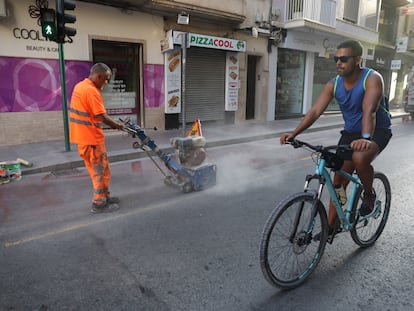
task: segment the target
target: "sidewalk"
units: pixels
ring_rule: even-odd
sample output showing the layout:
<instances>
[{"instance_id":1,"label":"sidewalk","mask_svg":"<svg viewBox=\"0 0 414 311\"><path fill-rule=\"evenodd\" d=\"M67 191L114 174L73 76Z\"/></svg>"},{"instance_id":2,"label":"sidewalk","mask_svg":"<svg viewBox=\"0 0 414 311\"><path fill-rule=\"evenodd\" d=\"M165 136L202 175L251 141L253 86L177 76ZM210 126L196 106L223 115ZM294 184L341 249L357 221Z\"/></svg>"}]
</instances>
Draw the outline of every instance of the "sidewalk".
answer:
<instances>
[{"instance_id":1,"label":"sidewalk","mask_svg":"<svg viewBox=\"0 0 414 311\"><path fill-rule=\"evenodd\" d=\"M21 166L22 175L61 170L79 167L83 167L83 160L79 157L76 145L71 145L70 151L65 151L65 143L63 139L60 141L51 141L10 146L0 146L0 161L12 161L19 157L33 163L32 167ZM261 122L252 121L241 125L219 125L212 123L201 124L203 135L207 140L206 148L246 142L262 139L277 138L281 133L292 131L301 120L298 118L290 119ZM111 163L121 161L146 157L145 151L139 149L132 149L132 143L136 140L122 132L109 130L105 133L108 156ZM145 129L146 134L163 150L171 149L170 140L173 137L183 137L183 133L182 129L159 131L151 129ZM343 122L341 114L332 114L326 113L310 127L307 132L343 127ZM393 119L400 118L410 115L402 110L392 110L391 112Z\"/></svg>"}]
</instances>

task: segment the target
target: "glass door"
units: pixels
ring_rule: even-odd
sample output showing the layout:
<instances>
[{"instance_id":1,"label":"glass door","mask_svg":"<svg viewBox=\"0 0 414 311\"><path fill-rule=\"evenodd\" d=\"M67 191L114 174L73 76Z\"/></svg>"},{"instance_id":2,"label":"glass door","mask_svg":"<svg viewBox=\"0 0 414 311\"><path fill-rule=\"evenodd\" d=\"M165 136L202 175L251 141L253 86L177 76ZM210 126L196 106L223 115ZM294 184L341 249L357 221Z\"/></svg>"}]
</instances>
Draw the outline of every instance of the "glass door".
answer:
<instances>
[{"instance_id":1,"label":"glass door","mask_svg":"<svg viewBox=\"0 0 414 311\"><path fill-rule=\"evenodd\" d=\"M275 119L290 117L297 115L302 115L303 101L304 71L305 73L305 52L288 49L279 49L278 54L277 76L276 89L276 98Z\"/></svg>"},{"instance_id":2,"label":"glass door","mask_svg":"<svg viewBox=\"0 0 414 311\"><path fill-rule=\"evenodd\" d=\"M312 104L314 104L321 93L326 84L331 80L336 77L337 73L336 65L331 56L329 59L316 56L315 59L314 72L313 81ZM339 111L339 107L336 99L333 99L326 109L328 111Z\"/></svg>"}]
</instances>

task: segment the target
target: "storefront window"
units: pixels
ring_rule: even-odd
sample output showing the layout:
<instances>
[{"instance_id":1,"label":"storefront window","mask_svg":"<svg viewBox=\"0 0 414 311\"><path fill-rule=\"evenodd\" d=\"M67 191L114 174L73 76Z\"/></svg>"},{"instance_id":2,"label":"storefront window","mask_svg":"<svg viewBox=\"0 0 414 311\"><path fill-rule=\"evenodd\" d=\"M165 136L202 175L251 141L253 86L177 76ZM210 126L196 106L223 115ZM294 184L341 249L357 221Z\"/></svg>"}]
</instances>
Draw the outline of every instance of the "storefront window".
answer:
<instances>
[{"instance_id":1,"label":"storefront window","mask_svg":"<svg viewBox=\"0 0 414 311\"><path fill-rule=\"evenodd\" d=\"M332 58L326 59L328 58L317 57L316 55L315 59L314 72L313 84L312 99L312 103L316 103L315 102L321 93L323 89L327 82L333 79L337 74L336 65L332 59ZM333 99L326 110L329 111L336 111L340 109L335 99Z\"/></svg>"},{"instance_id":2,"label":"storefront window","mask_svg":"<svg viewBox=\"0 0 414 311\"><path fill-rule=\"evenodd\" d=\"M302 115L303 99L303 90L305 66L305 52L288 49L279 49L278 56L276 92L276 104L275 119L280 118L289 117L295 115Z\"/></svg>"},{"instance_id":3,"label":"storefront window","mask_svg":"<svg viewBox=\"0 0 414 311\"><path fill-rule=\"evenodd\" d=\"M102 91L102 96L104 100L106 109L109 115L123 118L128 117L135 123L139 120L138 116L140 107L138 100L139 96L139 89L140 55L139 57L140 49L139 44L133 43L120 42L97 40L92 40L93 58L93 62L102 62L108 65L112 71L112 75L109 82Z\"/></svg>"}]
</instances>

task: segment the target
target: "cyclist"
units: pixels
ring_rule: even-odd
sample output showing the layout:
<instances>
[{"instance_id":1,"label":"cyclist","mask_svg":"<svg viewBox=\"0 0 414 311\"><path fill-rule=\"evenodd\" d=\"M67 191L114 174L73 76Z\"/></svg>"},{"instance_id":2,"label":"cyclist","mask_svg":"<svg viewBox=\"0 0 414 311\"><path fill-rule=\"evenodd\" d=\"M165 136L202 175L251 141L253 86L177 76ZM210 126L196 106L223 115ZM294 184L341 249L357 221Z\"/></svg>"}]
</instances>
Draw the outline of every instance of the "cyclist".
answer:
<instances>
[{"instance_id":1,"label":"cyclist","mask_svg":"<svg viewBox=\"0 0 414 311\"><path fill-rule=\"evenodd\" d=\"M338 45L334 60L336 64L338 75L327 83L313 106L307 113L293 132L281 134L280 143L284 144L293 139L313 124L325 110L334 97L338 103L344 119L344 126L338 144L350 144L353 150L340 155L345 160L342 169L351 174L355 169L364 187L363 201L359 212L361 216L369 215L374 209L376 197L372 187L374 172L371 163L386 146L392 136L390 116L383 91L383 78L379 73L371 69L361 67L363 46L359 41L349 40ZM328 215L329 235L333 235L337 216L336 211L331 200ZM349 181L338 174L334 175L334 183L336 187L342 185L345 189Z\"/></svg>"}]
</instances>

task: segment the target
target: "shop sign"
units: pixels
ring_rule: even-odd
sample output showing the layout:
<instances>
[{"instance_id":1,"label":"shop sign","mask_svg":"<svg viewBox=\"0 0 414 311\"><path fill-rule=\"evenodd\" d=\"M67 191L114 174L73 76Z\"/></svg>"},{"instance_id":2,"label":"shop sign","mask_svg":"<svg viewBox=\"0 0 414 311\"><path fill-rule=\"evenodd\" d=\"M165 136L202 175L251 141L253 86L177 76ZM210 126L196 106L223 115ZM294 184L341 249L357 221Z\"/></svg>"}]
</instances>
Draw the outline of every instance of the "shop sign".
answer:
<instances>
[{"instance_id":1,"label":"shop sign","mask_svg":"<svg viewBox=\"0 0 414 311\"><path fill-rule=\"evenodd\" d=\"M397 38L397 42L396 51L398 53L407 52L408 42L408 37L404 36L406 37L401 37Z\"/></svg>"},{"instance_id":2,"label":"shop sign","mask_svg":"<svg viewBox=\"0 0 414 311\"><path fill-rule=\"evenodd\" d=\"M163 53L167 51L172 50L174 47L173 43L172 30L168 30L170 31L167 31L164 39L160 41L161 48L161 52Z\"/></svg>"},{"instance_id":3,"label":"shop sign","mask_svg":"<svg viewBox=\"0 0 414 311\"><path fill-rule=\"evenodd\" d=\"M400 70L401 68L401 60L392 60L391 63L391 70Z\"/></svg>"},{"instance_id":4,"label":"shop sign","mask_svg":"<svg viewBox=\"0 0 414 311\"><path fill-rule=\"evenodd\" d=\"M402 15L413 15L414 13L414 7L406 7L402 9L402 12L401 10Z\"/></svg>"},{"instance_id":5,"label":"shop sign","mask_svg":"<svg viewBox=\"0 0 414 311\"><path fill-rule=\"evenodd\" d=\"M369 47L364 49L366 49L366 54L364 56L366 60L374 60L375 51L375 47Z\"/></svg>"},{"instance_id":6,"label":"shop sign","mask_svg":"<svg viewBox=\"0 0 414 311\"><path fill-rule=\"evenodd\" d=\"M225 99L225 111L238 111L238 102L239 80L239 67L238 52L227 52L226 59L226 76Z\"/></svg>"},{"instance_id":7,"label":"shop sign","mask_svg":"<svg viewBox=\"0 0 414 311\"><path fill-rule=\"evenodd\" d=\"M329 58L331 54L332 55L335 54L337 50L338 43L336 42L330 41L330 39L328 38L324 38L322 44L325 51L324 50L324 54L325 58Z\"/></svg>"},{"instance_id":8,"label":"shop sign","mask_svg":"<svg viewBox=\"0 0 414 311\"><path fill-rule=\"evenodd\" d=\"M211 36L198 34L189 33L188 46L192 46L208 48L226 50L240 52L246 52L246 42L242 40L231 39L229 38ZM182 43L183 32L174 31L173 36L173 40L174 44L178 44L181 45Z\"/></svg>"},{"instance_id":9,"label":"shop sign","mask_svg":"<svg viewBox=\"0 0 414 311\"><path fill-rule=\"evenodd\" d=\"M168 51L164 53L165 61L165 98L165 113L181 113L181 49L175 49Z\"/></svg>"}]
</instances>

